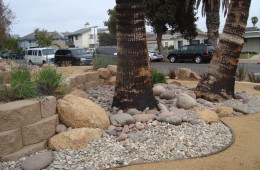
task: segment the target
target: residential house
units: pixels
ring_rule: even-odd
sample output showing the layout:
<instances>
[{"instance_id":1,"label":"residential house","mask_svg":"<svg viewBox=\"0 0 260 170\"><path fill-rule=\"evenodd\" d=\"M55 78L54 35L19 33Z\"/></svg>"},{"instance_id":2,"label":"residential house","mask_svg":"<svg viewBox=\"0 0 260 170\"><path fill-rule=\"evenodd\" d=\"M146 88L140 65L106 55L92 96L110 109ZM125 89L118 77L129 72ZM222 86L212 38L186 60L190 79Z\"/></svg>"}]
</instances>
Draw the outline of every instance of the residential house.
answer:
<instances>
[{"instance_id":1,"label":"residential house","mask_svg":"<svg viewBox=\"0 0 260 170\"><path fill-rule=\"evenodd\" d=\"M242 52L251 52L260 53L260 29L259 29L256 27L248 27L246 30L244 37L244 45L242 49Z\"/></svg>"},{"instance_id":2,"label":"residential house","mask_svg":"<svg viewBox=\"0 0 260 170\"><path fill-rule=\"evenodd\" d=\"M88 22L87 24L86 22L85 27L86 28L83 28L74 32L69 35L69 45L70 47L87 48L95 48L98 44L98 34L104 32L108 32L108 29L101 28L97 28L97 26L94 26L90 27Z\"/></svg>"},{"instance_id":3,"label":"residential house","mask_svg":"<svg viewBox=\"0 0 260 170\"><path fill-rule=\"evenodd\" d=\"M20 47L24 50L30 48L32 48L39 47L39 46L36 41L34 32L23 37L19 40L18 45ZM55 46L52 47L56 48L66 48L69 46L67 45L68 39L68 34L71 34L67 32L63 33L57 32L48 32L48 34L52 34L54 35L53 40L53 44L57 44L59 47Z\"/></svg>"},{"instance_id":4,"label":"residential house","mask_svg":"<svg viewBox=\"0 0 260 170\"><path fill-rule=\"evenodd\" d=\"M175 49L179 49L180 47L184 45L195 44L208 43L208 37L206 33L201 31L202 30L198 30L198 35L195 39L191 41L185 40L179 32L172 34L168 30L162 37L162 41L163 47L167 47L174 46ZM153 50L157 49L157 40L156 42L157 35L153 33L147 33L147 42L148 50Z\"/></svg>"}]
</instances>

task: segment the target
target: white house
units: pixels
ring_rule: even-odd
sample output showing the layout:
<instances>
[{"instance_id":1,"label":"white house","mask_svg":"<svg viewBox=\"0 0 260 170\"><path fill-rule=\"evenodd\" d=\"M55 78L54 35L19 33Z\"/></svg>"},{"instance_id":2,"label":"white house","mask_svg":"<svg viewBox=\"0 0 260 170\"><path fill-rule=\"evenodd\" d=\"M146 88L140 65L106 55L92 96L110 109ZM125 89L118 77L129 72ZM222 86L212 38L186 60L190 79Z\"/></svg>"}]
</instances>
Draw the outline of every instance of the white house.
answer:
<instances>
[{"instance_id":1,"label":"white house","mask_svg":"<svg viewBox=\"0 0 260 170\"><path fill-rule=\"evenodd\" d=\"M260 29L259 29L255 27L248 27L246 30L244 38L244 45L242 49L242 52L251 52L260 53Z\"/></svg>"},{"instance_id":2,"label":"white house","mask_svg":"<svg viewBox=\"0 0 260 170\"><path fill-rule=\"evenodd\" d=\"M89 23L86 23L84 28L81 29L74 32L69 35L69 45L70 47L87 48L95 48L98 44L98 34L102 32L106 32L109 30L101 28L97 28L97 26L93 26L91 27L90 28Z\"/></svg>"},{"instance_id":3,"label":"white house","mask_svg":"<svg viewBox=\"0 0 260 170\"><path fill-rule=\"evenodd\" d=\"M164 47L167 47L174 46L175 49L177 49L184 45L195 44L199 44L203 43L207 44L208 42L208 37L206 33L201 31L202 30L198 30L198 35L194 40L190 41L184 39L180 33L176 33L172 34L169 32L168 32L162 36L162 43ZM157 49L157 40L156 42L157 35L153 33L147 33L147 45L149 50L153 50Z\"/></svg>"}]
</instances>

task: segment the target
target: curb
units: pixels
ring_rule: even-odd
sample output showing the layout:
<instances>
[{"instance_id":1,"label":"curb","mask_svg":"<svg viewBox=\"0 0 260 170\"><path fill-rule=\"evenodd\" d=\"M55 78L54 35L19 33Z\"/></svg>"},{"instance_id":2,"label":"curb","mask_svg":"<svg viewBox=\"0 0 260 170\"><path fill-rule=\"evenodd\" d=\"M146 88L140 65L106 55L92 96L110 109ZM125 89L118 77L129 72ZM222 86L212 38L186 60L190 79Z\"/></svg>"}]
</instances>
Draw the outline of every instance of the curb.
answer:
<instances>
[{"instance_id":1,"label":"curb","mask_svg":"<svg viewBox=\"0 0 260 170\"><path fill-rule=\"evenodd\" d=\"M160 161L148 162L136 164L130 165L116 166L118 167L105 168L101 170L118 170L124 167L128 167L138 165L157 163L161 163L165 161L174 161L188 159L193 159L207 157L221 152L227 149L228 148L234 143L235 139L235 134L233 130L224 122L221 119L220 122L221 122L227 127L228 127L232 135L232 138L229 144L228 144L224 147L217 151L207 154L199 156L187 158L170 159Z\"/></svg>"}]
</instances>

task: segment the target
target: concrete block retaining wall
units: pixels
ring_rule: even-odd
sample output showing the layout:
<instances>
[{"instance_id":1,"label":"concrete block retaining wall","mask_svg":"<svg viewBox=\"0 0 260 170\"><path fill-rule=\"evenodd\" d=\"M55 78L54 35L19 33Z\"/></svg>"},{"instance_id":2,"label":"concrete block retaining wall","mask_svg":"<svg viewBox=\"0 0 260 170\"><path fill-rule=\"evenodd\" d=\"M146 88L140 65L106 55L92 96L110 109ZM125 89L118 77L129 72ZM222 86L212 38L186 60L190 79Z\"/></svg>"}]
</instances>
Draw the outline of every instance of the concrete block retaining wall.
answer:
<instances>
[{"instance_id":1,"label":"concrete block retaining wall","mask_svg":"<svg viewBox=\"0 0 260 170\"><path fill-rule=\"evenodd\" d=\"M59 123L58 114L56 114L56 98L52 96L48 96L41 99L27 100L23 100L1 104L0 107L0 161L17 159L22 156L29 155L41 150L46 149L47 140L51 137L55 135L55 129L57 124Z\"/></svg>"}]
</instances>

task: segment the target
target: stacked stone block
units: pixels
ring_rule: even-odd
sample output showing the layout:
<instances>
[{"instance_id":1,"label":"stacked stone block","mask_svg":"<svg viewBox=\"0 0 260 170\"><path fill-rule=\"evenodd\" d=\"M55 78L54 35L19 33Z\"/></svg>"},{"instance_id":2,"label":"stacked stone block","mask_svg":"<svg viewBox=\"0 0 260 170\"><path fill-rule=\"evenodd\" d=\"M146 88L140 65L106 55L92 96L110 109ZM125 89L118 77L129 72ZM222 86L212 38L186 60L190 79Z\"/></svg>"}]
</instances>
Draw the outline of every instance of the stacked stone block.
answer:
<instances>
[{"instance_id":1,"label":"stacked stone block","mask_svg":"<svg viewBox=\"0 0 260 170\"><path fill-rule=\"evenodd\" d=\"M41 99L29 100L23 100L1 104L0 107L0 160L3 161L17 159L22 156L29 155L41 150L46 149L46 141L51 137L55 135L55 128L59 121L58 116L56 113L56 98L52 96L48 96Z\"/></svg>"}]
</instances>

